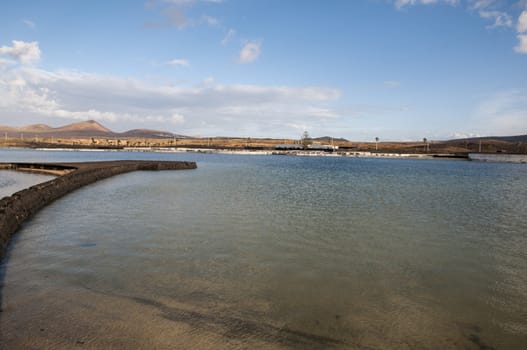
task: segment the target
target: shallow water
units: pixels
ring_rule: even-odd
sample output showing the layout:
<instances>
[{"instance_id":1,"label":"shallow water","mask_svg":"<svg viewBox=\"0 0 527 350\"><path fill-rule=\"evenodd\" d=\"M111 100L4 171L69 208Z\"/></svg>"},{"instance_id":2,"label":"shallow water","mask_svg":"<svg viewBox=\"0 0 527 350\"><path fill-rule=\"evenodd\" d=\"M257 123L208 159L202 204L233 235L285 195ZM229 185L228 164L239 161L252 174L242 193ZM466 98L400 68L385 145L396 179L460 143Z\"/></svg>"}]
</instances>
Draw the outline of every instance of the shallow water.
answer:
<instances>
[{"instance_id":1,"label":"shallow water","mask_svg":"<svg viewBox=\"0 0 527 350\"><path fill-rule=\"evenodd\" d=\"M48 181L54 178L55 176L46 175L30 173L24 173L11 170L0 170L0 198L14 194L16 192L42 182Z\"/></svg>"},{"instance_id":2,"label":"shallow water","mask_svg":"<svg viewBox=\"0 0 527 350\"><path fill-rule=\"evenodd\" d=\"M23 349L113 348L118 349L226 348L449 349L524 349L527 337L527 167L522 165L443 161L141 153L1 151L0 161L44 160L55 161L118 159L176 159L198 160L198 170L167 172L137 172L118 176L78 190L44 209L16 235L3 266L2 312L0 318L0 348Z\"/></svg>"}]
</instances>

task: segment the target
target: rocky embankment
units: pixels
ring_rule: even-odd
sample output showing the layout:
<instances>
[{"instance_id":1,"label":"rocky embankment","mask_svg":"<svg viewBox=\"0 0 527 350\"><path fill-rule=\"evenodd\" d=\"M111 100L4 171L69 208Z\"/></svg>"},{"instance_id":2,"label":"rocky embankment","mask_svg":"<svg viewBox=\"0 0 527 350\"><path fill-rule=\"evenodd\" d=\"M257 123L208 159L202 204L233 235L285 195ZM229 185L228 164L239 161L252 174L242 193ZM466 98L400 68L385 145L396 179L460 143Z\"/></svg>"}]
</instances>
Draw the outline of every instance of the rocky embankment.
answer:
<instances>
[{"instance_id":1,"label":"rocky embankment","mask_svg":"<svg viewBox=\"0 0 527 350\"><path fill-rule=\"evenodd\" d=\"M192 162L162 161L111 161L107 162L67 163L56 164L40 163L0 163L0 169L8 169L63 174L54 179L28 188L0 200L0 259L4 255L6 247L11 237L27 219L31 217L39 210L53 201L79 188L102 179L108 178L116 175L139 170L173 170L196 169L196 163Z\"/></svg>"}]
</instances>

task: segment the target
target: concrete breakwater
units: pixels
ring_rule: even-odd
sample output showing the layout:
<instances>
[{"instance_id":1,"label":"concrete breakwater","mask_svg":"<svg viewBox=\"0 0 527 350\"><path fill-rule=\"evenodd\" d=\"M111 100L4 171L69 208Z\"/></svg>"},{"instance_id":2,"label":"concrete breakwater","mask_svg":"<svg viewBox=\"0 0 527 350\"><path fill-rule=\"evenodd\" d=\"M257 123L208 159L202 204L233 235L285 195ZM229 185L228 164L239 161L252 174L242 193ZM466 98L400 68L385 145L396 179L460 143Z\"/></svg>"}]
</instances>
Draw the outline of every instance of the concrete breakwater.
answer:
<instances>
[{"instance_id":1,"label":"concrete breakwater","mask_svg":"<svg viewBox=\"0 0 527 350\"><path fill-rule=\"evenodd\" d=\"M517 154L495 153L470 153L469 158L474 161L488 162L511 163L527 163L527 154Z\"/></svg>"},{"instance_id":2,"label":"concrete breakwater","mask_svg":"<svg viewBox=\"0 0 527 350\"><path fill-rule=\"evenodd\" d=\"M42 208L57 199L81 187L116 175L139 170L175 170L194 169L198 166L193 162L165 161L111 161L105 162L65 163L56 164L46 163L0 163L0 169L7 169L51 173L61 175L54 179L22 190L0 200L0 260L3 256L7 245L11 237L20 227L26 221Z\"/></svg>"}]
</instances>

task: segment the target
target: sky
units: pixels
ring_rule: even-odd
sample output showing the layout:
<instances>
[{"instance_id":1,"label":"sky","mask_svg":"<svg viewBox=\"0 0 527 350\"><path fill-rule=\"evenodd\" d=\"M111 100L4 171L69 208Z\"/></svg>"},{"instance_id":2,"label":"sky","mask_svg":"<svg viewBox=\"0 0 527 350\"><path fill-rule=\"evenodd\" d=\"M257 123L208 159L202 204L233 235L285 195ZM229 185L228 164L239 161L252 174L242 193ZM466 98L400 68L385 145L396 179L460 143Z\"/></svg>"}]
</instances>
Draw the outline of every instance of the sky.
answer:
<instances>
[{"instance_id":1,"label":"sky","mask_svg":"<svg viewBox=\"0 0 527 350\"><path fill-rule=\"evenodd\" d=\"M313 137L330 136L359 141L384 140L438 140L476 136L527 134L527 0L139 0L22 0L0 2L0 124L14 126L44 123L54 127L85 120L95 120L115 131L144 128L168 131L183 135L209 137L218 136L300 138L305 130Z\"/></svg>"}]
</instances>

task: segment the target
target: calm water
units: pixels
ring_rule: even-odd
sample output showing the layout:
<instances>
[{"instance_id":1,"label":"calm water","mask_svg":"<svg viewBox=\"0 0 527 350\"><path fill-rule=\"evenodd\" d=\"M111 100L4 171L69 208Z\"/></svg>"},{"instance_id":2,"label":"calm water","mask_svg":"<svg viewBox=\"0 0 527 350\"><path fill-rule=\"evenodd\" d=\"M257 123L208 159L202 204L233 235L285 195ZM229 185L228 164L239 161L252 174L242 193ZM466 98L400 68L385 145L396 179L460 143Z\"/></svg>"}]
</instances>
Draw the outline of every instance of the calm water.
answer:
<instances>
[{"instance_id":1,"label":"calm water","mask_svg":"<svg viewBox=\"0 0 527 350\"><path fill-rule=\"evenodd\" d=\"M0 170L0 198L11 195L16 192L29 187L36 184L50 180L54 178L54 176L45 175L32 173L28 173L18 172L10 170Z\"/></svg>"},{"instance_id":2,"label":"calm water","mask_svg":"<svg viewBox=\"0 0 527 350\"><path fill-rule=\"evenodd\" d=\"M198 160L198 170L167 172L136 172L108 179L79 190L45 208L18 233L2 266L2 310L0 314L0 349L68 349L76 346L87 349L259 348L272 349L526 349L527 338L527 165L442 161L140 153L0 151L0 161L56 161L118 159Z\"/></svg>"}]
</instances>

